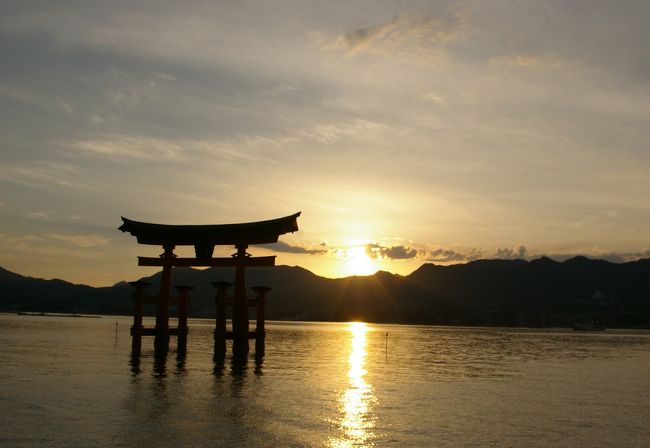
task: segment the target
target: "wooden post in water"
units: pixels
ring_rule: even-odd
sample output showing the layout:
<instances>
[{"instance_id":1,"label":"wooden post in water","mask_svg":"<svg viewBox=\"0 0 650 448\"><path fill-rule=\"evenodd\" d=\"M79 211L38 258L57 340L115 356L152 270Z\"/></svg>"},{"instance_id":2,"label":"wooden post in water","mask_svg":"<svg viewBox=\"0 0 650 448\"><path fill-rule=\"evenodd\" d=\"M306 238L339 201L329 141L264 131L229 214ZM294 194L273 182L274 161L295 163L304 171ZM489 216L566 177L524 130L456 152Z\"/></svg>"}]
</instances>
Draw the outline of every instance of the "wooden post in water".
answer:
<instances>
[{"instance_id":1,"label":"wooden post in water","mask_svg":"<svg viewBox=\"0 0 650 448\"><path fill-rule=\"evenodd\" d=\"M247 244L238 244L235 256L236 263L235 284L233 307L233 316L232 320L233 328L233 354L237 356L244 356L248 355L249 349L248 338L249 340L249 327L248 306L245 283L245 277L246 259L251 256L246 252Z\"/></svg>"},{"instance_id":2,"label":"wooden post in water","mask_svg":"<svg viewBox=\"0 0 650 448\"><path fill-rule=\"evenodd\" d=\"M177 349L179 354L184 354L186 351L188 328L187 320L188 316L189 294L193 287L185 285L180 285L175 288L179 291L178 304L178 324Z\"/></svg>"},{"instance_id":3,"label":"wooden post in water","mask_svg":"<svg viewBox=\"0 0 650 448\"><path fill-rule=\"evenodd\" d=\"M252 288L257 294L256 300L257 310L256 322L255 337L256 338L255 343L256 350L255 351L256 357L264 356L265 346L265 318L266 296L267 292L271 290L271 288L264 286L257 286Z\"/></svg>"},{"instance_id":4,"label":"wooden post in water","mask_svg":"<svg viewBox=\"0 0 650 448\"><path fill-rule=\"evenodd\" d=\"M271 290L271 287L261 286L257 286L252 288L257 294L256 299L257 308L256 327L256 338L264 339L265 335L265 308L267 299L266 296L267 292Z\"/></svg>"},{"instance_id":5,"label":"wooden post in water","mask_svg":"<svg viewBox=\"0 0 650 448\"><path fill-rule=\"evenodd\" d=\"M164 253L162 254L163 266L161 279L160 294L158 299L156 317L156 328L154 344L156 354L160 354L167 353L169 349L169 308L171 300L171 272L174 259L173 249L175 245L164 245Z\"/></svg>"},{"instance_id":6,"label":"wooden post in water","mask_svg":"<svg viewBox=\"0 0 650 448\"><path fill-rule=\"evenodd\" d=\"M141 342L143 331L143 324L142 326L144 303L144 289L151 283L140 280L139 281L131 282L130 283L135 289L132 298L134 306L133 320L133 324L131 328L132 342L132 355L139 355L141 351Z\"/></svg>"},{"instance_id":7,"label":"wooden post in water","mask_svg":"<svg viewBox=\"0 0 650 448\"><path fill-rule=\"evenodd\" d=\"M215 314L214 346L214 357L223 357L226 352L226 323L227 319L226 314L226 309L228 297L228 289L234 284L224 281L220 281L211 283L217 288L215 299L216 316Z\"/></svg>"}]
</instances>

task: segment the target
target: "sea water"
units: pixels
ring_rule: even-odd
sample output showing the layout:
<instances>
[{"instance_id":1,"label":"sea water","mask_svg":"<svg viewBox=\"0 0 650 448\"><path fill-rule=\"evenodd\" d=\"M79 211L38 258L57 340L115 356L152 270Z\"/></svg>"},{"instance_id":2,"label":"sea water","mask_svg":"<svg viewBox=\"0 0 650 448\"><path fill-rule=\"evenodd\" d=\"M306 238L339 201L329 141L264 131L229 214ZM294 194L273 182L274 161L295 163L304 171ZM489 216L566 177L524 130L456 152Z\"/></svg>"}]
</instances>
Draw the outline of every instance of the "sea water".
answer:
<instances>
[{"instance_id":1,"label":"sea water","mask_svg":"<svg viewBox=\"0 0 650 448\"><path fill-rule=\"evenodd\" d=\"M650 442L650 332L614 331L583 333L564 330L441 327L339 323L268 322L265 357L256 359L253 341L249 359L242 365L229 358L213 362L212 321L191 319L187 355L179 358L173 346L166 360L154 360L151 338L143 338L143 354L134 362L130 355L129 317L96 318L0 315L0 447L209 447L232 446L269 447L356 447L379 446L410 447L647 447Z\"/></svg>"}]
</instances>

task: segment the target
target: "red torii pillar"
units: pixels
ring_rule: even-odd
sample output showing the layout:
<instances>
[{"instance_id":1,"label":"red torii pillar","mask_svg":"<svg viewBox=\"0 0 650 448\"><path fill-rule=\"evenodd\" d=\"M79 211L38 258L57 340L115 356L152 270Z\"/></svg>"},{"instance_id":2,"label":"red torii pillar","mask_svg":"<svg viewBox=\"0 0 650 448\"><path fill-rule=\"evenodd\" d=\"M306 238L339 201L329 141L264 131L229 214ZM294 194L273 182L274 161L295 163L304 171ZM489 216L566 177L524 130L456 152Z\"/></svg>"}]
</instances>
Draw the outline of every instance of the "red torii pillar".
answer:
<instances>
[{"instance_id":1,"label":"red torii pillar","mask_svg":"<svg viewBox=\"0 0 650 448\"><path fill-rule=\"evenodd\" d=\"M179 293L178 300L178 324L177 347L178 353L182 355L186 353L186 349L188 330L188 326L187 322L188 316L189 296L189 292L194 289L192 286L184 285L175 286Z\"/></svg>"},{"instance_id":2,"label":"red torii pillar","mask_svg":"<svg viewBox=\"0 0 650 448\"><path fill-rule=\"evenodd\" d=\"M256 357L260 357L264 356L265 348L265 311L267 298L266 297L266 293L272 289L270 287L262 286L257 286L252 288L257 293L256 302L257 310L255 336L255 353Z\"/></svg>"},{"instance_id":3,"label":"red torii pillar","mask_svg":"<svg viewBox=\"0 0 650 448\"><path fill-rule=\"evenodd\" d=\"M215 298L215 309L216 309L214 337L214 357L223 357L226 352L226 343L227 333L226 329L227 319L226 313L228 297L228 289L234 284L225 281L221 281L211 283L218 289Z\"/></svg>"},{"instance_id":4,"label":"red torii pillar","mask_svg":"<svg viewBox=\"0 0 650 448\"><path fill-rule=\"evenodd\" d=\"M141 280L129 283L135 288L132 298L134 307L133 318L133 324L131 328L132 342L132 354L139 355L141 351L141 341L143 333L143 317L145 296L144 289L152 283Z\"/></svg>"},{"instance_id":5,"label":"red torii pillar","mask_svg":"<svg viewBox=\"0 0 650 448\"><path fill-rule=\"evenodd\" d=\"M154 342L155 352L159 355L167 352L169 348L169 308L171 301L171 274L173 262L175 256L173 252L174 245L164 245L164 252L161 257L162 259L162 271L160 288L160 292L156 309L156 330Z\"/></svg>"},{"instance_id":6,"label":"red torii pillar","mask_svg":"<svg viewBox=\"0 0 650 448\"><path fill-rule=\"evenodd\" d=\"M233 331L233 354L237 356L246 356L249 351L249 326L248 303L245 282L245 277L246 259L251 256L246 251L247 245L241 244L237 246L237 252L235 256L235 285L233 307L232 325Z\"/></svg>"}]
</instances>

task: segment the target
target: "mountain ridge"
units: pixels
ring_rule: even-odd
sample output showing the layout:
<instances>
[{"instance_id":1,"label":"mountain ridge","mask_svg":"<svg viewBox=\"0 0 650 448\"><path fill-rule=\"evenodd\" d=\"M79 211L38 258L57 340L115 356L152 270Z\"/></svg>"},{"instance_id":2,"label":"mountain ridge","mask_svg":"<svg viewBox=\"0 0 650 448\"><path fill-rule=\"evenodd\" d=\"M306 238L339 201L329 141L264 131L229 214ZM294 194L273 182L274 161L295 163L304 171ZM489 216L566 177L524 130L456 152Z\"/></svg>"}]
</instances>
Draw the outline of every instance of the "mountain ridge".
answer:
<instances>
[{"instance_id":1,"label":"mountain ridge","mask_svg":"<svg viewBox=\"0 0 650 448\"><path fill-rule=\"evenodd\" d=\"M360 320L380 322L441 324L555 326L565 326L579 320L599 320L611 325L626 327L650 327L650 258L620 264L580 256L561 262L545 257L532 260L477 260L462 264L444 265L425 263L409 275L403 276L382 271L366 276L355 276L333 279L319 276L300 266L278 266L274 268L248 268L247 286L263 284L273 288L269 295L267 318L274 319L318 320ZM57 279L48 280L28 277L0 268L0 310L17 312L21 311L108 314L130 314L132 288L124 281L111 286L98 288ZM214 313L214 289L210 282L221 280L233 281L234 268L210 268L203 270L176 267L173 271L173 284L189 284L194 286L190 301L190 315L208 317ZM154 296L160 285L160 272L140 278L153 284L146 291ZM153 313L153 306L147 306L147 313Z\"/></svg>"}]
</instances>

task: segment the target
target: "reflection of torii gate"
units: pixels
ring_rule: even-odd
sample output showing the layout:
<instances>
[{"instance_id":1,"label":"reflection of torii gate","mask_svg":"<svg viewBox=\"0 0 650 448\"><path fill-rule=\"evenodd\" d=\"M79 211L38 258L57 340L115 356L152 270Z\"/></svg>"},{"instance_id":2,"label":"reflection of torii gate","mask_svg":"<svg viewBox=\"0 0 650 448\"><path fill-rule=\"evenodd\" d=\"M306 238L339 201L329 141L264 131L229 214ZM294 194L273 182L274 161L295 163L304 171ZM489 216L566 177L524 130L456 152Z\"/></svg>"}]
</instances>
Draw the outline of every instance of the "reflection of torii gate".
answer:
<instances>
[{"instance_id":1,"label":"reflection of torii gate","mask_svg":"<svg viewBox=\"0 0 650 448\"><path fill-rule=\"evenodd\" d=\"M234 224L206 225L167 225L140 222L122 218L123 222L119 229L136 237L138 244L161 245L165 252L158 257L138 257L138 266L162 266L160 294L156 299L157 306L155 332L148 331L142 327L142 305L144 301L143 284L136 282L134 325L132 331L134 352L140 352L140 336L154 333L155 337L154 344L157 353L166 353L169 348L169 337L173 332L178 334L179 349L184 349L186 332L187 302L190 287L179 286L179 328L169 332L169 307L172 302L171 287L171 267L185 266L218 267L236 267L235 275L232 322L233 354L248 354L249 325L248 306L245 283L245 268L253 266L275 266L275 256L253 257L245 251L252 244L276 243L280 235L298 230L297 221L299 213L285 217L266 221ZM216 283L217 291L217 327L215 331L215 354L225 349L225 339L227 335L225 329L225 306L228 301L227 294L228 282ZM267 288L257 286L256 291L258 295L257 305L261 313L261 328L259 311L256 338L260 342L264 337L264 316L263 307ZM234 245L238 251L230 257L212 258L214 245ZM173 253L174 247L183 245L194 246L196 258L179 258Z\"/></svg>"}]
</instances>

